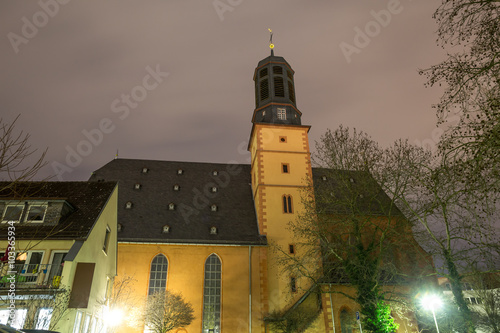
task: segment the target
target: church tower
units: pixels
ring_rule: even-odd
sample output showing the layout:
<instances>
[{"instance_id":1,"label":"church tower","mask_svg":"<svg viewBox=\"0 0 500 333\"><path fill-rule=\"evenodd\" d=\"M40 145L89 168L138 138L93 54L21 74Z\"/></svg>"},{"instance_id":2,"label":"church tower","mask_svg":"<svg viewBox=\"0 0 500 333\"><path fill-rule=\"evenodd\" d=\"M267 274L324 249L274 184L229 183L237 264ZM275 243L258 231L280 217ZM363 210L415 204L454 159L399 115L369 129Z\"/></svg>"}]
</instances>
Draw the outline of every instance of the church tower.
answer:
<instances>
[{"instance_id":1,"label":"church tower","mask_svg":"<svg viewBox=\"0 0 500 333\"><path fill-rule=\"evenodd\" d=\"M292 256L299 251L294 243L292 232L288 230L288 223L296 220L303 208L301 202L301 189L309 185L308 180L312 178L308 133L310 126L302 125L301 120L302 113L297 109L294 82L294 71L283 57L275 56L271 46L271 55L259 62L254 74L256 107L252 119L252 128L248 148L251 153L251 170L253 195L256 207L260 233L267 236L269 244L277 245ZM270 248L262 248L260 254L262 311L264 315L271 312L284 310L300 298L307 283L296 276L290 276L283 273L277 259L281 254Z\"/></svg>"}]
</instances>

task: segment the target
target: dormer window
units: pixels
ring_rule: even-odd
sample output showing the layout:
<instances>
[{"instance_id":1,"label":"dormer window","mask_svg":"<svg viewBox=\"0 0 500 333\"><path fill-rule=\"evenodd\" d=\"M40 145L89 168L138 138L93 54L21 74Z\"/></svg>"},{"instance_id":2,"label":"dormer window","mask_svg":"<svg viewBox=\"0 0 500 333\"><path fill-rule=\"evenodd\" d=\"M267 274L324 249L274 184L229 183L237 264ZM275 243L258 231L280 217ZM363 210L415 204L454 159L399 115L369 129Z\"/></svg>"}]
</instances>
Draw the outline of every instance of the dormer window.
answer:
<instances>
[{"instance_id":1,"label":"dormer window","mask_svg":"<svg viewBox=\"0 0 500 333\"><path fill-rule=\"evenodd\" d=\"M134 185L134 189L139 190L141 188L141 184L137 183Z\"/></svg>"},{"instance_id":2,"label":"dormer window","mask_svg":"<svg viewBox=\"0 0 500 333\"><path fill-rule=\"evenodd\" d=\"M217 234L217 228L214 226L213 225L210 229L210 234L214 235Z\"/></svg>"},{"instance_id":3,"label":"dormer window","mask_svg":"<svg viewBox=\"0 0 500 333\"><path fill-rule=\"evenodd\" d=\"M351 183L354 183L355 182L353 178L351 178L349 179Z\"/></svg>"},{"instance_id":4,"label":"dormer window","mask_svg":"<svg viewBox=\"0 0 500 333\"><path fill-rule=\"evenodd\" d=\"M218 175L218 171L216 170L215 169L212 173L213 176L217 176Z\"/></svg>"},{"instance_id":5,"label":"dormer window","mask_svg":"<svg viewBox=\"0 0 500 333\"><path fill-rule=\"evenodd\" d=\"M217 191L217 187L212 187L211 190L212 193L216 193Z\"/></svg>"},{"instance_id":6,"label":"dormer window","mask_svg":"<svg viewBox=\"0 0 500 333\"><path fill-rule=\"evenodd\" d=\"M131 209L133 205L131 201L128 201L125 206L126 209Z\"/></svg>"},{"instance_id":7,"label":"dormer window","mask_svg":"<svg viewBox=\"0 0 500 333\"><path fill-rule=\"evenodd\" d=\"M175 204L173 203L169 203L169 207L168 205L169 209L170 210L175 210Z\"/></svg>"},{"instance_id":8,"label":"dormer window","mask_svg":"<svg viewBox=\"0 0 500 333\"><path fill-rule=\"evenodd\" d=\"M177 172L178 175L182 175L183 173L183 169L178 169Z\"/></svg>"},{"instance_id":9,"label":"dormer window","mask_svg":"<svg viewBox=\"0 0 500 333\"><path fill-rule=\"evenodd\" d=\"M17 222L19 222L24 209L24 205L8 205L4 211L3 217L2 218L2 222L12 221Z\"/></svg>"},{"instance_id":10,"label":"dormer window","mask_svg":"<svg viewBox=\"0 0 500 333\"><path fill-rule=\"evenodd\" d=\"M168 225L164 225L162 231L164 233L169 233L170 231L170 226Z\"/></svg>"},{"instance_id":11,"label":"dormer window","mask_svg":"<svg viewBox=\"0 0 500 333\"><path fill-rule=\"evenodd\" d=\"M214 203L211 207L211 211L213 212L217 211L217 207Z\"/></svg>"},{"instance_id":12,"label":"dormer window","mask_svg":"<svg viewBox=\"0 0 500 333\"><path fill-rule=\"evenodd\" d=\"M322 176L322 180L325 181L327 180L327 177L326 176Z\"/></svg>"},{"instance_id":13,"label":"dormer window","mask_svg":"<svg viewBox=\"0 0 500 333\"><path fill-rule=\"evenodd\" d=\"M117 232L121 232L123 229L123 228L122 224L118 223L117 226Z\"/></svg>"},{"instance_id":14,"label":"dormer window","mask_svg":"<svg viewBox=\"0 0 500 333\"><path fill-rule=\"evenodd\" d=\"M28 213L26 216L25 222L29 222L40 223L44 221L45 215L47 209L47 205L30 205L28 209Z\"/></svg>"},{"instance_id":15,"label":"dormer window","mask_svg":"<svg viewBox=\"0 0 500 333\"><path fill-rule=\"evenodd\" d=\"M142 169L142 173L145 174L149 172L149 169L145 167L143 168Z\"/></svg>"},{"instance_id":16,"label":"dormer window","mask_svg":"<svg viewBox=\"0 0 500 333\"><path fill-rule=\"evenodd\" d=\"M176 183L173 187L174 192L175 191L179 191L180 190L180 186L177 184Z\"/></svg>"}]
</instances>

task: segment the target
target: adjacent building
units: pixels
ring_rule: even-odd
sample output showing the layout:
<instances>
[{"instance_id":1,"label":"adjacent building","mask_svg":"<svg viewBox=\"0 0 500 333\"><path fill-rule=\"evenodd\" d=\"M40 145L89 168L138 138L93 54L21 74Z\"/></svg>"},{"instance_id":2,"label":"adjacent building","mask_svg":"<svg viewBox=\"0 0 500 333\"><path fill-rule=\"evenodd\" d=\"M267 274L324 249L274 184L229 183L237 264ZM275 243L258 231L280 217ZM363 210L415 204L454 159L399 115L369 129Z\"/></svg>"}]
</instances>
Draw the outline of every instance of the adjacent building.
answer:
<instances>
[{"instance_id":1,"label":"adjacent building","mask_svg":"<svg viewBox=\"0 0 500 333\"><path fill-rule=\"evenodd\" d=\"M1 259L2 272L0 279L0 322L19 328L51 329L62 332L73 332L76 326L79 332L105 332L108 294L116 273L117 249L117 209L118 191L116 182L20 182L8 183L2 182L0 186L0 249L4 255Z\"/></svg>"}]
</instances>

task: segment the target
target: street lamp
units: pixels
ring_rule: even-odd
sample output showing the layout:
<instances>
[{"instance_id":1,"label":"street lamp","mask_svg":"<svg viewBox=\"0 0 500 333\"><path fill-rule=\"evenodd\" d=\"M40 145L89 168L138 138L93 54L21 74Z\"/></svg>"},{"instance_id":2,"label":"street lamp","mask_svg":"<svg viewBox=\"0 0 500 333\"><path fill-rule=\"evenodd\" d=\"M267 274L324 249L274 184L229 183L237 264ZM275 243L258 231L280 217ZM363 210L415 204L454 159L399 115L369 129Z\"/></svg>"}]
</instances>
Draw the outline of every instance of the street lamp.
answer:
<instances>
[{"instance_id":1,"label":"street lamp","mask_svg":"<svg viewBox=\"0 0 500 333\"><path fill-rule=\"evenodd\" d=\"M438 325L435 314L435 310L441 307L443 303L441 299L436 295L432 294L426 294L421 300L421 304L425 307L423 308L430 309L432 312L437 331L437 333L440 333Z\"/></svg>"}]
</instances>

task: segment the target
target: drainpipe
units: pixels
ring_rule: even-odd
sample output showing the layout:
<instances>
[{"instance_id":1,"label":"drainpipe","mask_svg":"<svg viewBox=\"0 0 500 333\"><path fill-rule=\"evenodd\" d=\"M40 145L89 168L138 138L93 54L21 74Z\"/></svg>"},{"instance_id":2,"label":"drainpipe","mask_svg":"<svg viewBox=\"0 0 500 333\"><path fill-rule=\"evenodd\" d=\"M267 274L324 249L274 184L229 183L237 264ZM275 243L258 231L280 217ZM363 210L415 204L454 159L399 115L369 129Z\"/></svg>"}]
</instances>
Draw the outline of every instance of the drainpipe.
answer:
<instances>
[{"instance_id":1,"label":"drainpipe","mask_svg":"<svg viewBox=\"0 0 500 333\"><path fill-rule=\"evenodd\" d=\"M251 254L252 247L250 244L249 249L249 333L253 332L252 331L252 276L251 271L252 273Z\"/></svg>"},{"instance_id":2,"label":"drainpipe","mask_svg":"<svg viewBox=\"0 0 500 333\"><path fill-rule=\"evenodd\" d=\"M329 292L330 304L330 308L332 319L333 333L335 333L335 324L333 308L332 298L331 289L331 285L329 285Z\"/></svg>"}]
</instances>

